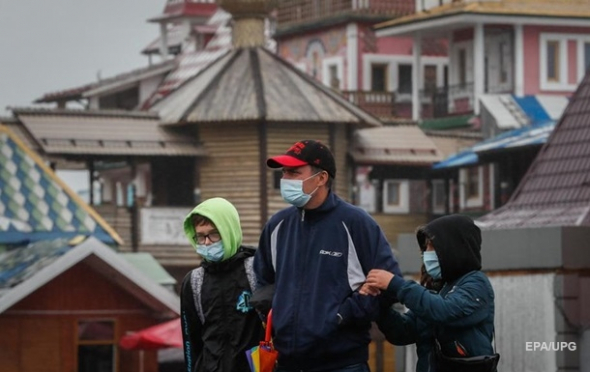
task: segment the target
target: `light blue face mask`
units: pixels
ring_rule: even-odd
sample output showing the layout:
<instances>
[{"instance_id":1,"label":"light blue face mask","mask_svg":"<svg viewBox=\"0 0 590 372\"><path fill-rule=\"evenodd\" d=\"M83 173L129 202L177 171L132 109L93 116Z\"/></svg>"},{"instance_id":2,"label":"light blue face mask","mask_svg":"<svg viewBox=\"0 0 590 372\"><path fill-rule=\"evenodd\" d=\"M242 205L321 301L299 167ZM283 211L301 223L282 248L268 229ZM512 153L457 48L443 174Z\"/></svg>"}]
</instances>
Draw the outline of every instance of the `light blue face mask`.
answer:
<instances>
[{"instance_id":1,"label":"light blue face mask","mask_svg":"<svg viewBox=\"0 0 590 372\"><path fill-rule=\"evenodd\" d=\"M196 251L200 255L207 261L218 262L222 260L224 255L224 251L222 241L218 241L209 245L197 245Z\"/></svg>"},{"instance_id":2,"label":"light blue face mask","mask_svg":"<svg viewBox=\"0 0 590 372\"><path fill-rule=\"evenodd\" d=\"M281 179L280 184L281 195L286 202L300 208L306 205L309 201L318 188L314 190L309 194L304 193L303 188L303 182L308 180L316 176L322 172L319 172L303 180L299 180Z\"/></svg>"},{"instance_id":3,"label":"light blue face mask","mask_svg":"<svg viewBox=\"0 0 590 372\"><path fill-rule=\"evenodd\" d=\"M427 273L434 279L441 279L441 270L439 261L437 255L435 251L423 251L423 260Z\"/></svg>"}]
</instances>

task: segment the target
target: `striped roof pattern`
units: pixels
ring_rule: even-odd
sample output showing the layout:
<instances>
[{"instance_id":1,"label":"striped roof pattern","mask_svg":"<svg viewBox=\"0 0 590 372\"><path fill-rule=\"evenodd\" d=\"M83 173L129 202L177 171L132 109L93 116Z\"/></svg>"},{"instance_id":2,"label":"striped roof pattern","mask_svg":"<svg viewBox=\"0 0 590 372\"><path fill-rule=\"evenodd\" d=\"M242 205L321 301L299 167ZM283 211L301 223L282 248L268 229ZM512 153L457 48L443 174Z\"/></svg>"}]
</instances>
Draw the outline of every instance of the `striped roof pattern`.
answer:
<instances>
[{"instance_id":1,"label":"striped roof pattern","mask_svg":"<svg viewBox=\"0 0 590 372\"><path fill-rule=\"evenodd\" d=\"M324 122L350 124L357 124L363 126L382 126L381 120L351 103L341 95L320 83L263 47L244 49L240 48L232 50L151 108L160 114L161 123L173 125L182 123L254 121L265 120L269 122Z\"/></svg>"},{"instance_id":2,"label":"striped roof pattern","mask_svg":"<svg viewBox=\"0 0 590 372\"><path fill-rule=\"evenodd\" d=\"M586 74L560 120L530 167L516 190L507 204L480 219L483 228L558 226L590 226L590 75Z\"/></svg>"},{"instance_id":3,"label":"striped roof pattern","mask_svg":"<svg viewBox=\"0 0 590 372\"><path fill-rule=\"evenodd\" d=\"M109 226L74 193L47 167L29 150L4 126L0 126L0 244L15 244L23 242L62 237L71 237L79 235L93 235L107 244L120 243L120 238Z\"/></svg>"}]
</instances>

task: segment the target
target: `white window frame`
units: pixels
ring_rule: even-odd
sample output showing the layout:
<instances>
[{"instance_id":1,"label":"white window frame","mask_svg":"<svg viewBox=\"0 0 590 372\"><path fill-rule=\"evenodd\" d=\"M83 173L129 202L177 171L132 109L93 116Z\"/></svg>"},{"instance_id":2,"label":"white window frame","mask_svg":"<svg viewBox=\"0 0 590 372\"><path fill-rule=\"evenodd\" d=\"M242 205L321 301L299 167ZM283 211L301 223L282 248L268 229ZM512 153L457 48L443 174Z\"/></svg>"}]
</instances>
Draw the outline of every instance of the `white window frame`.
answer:
<instances>
[{"instance_id":1,"label":"white window frame","mask_svg":"<svg viewBox=\"0 0 590 372\"><path fill-rule=\"evenodd\" d=\"M338 89L342 90L344 86L343 76L344 66L344 61L343 57L339 56L334 56L332 57L324 58L322 62L322 83L328 87L331 87L330 76L330 67L336 66L337 76L339 80L339 84Z\"/></svg>"},{"instance_id":2,"label":"white window frame","mask_svg":"<svg viewBox=\"0 0 590 372\"><path fill-rule=\"evenodd\" d=\"M539 38L540 44L540 89L546 91L574 91L577 85L568 83L569 70L568 61L568 40L577 39L579 35L574 35L550 33L541 33ZM547 43L554 41L558 43L559 47L558 53L559 57L558 63L560 68L557 82L547 80L548 67L547 62Z\"/></svg>"},{"instance_id":3,"label":"white window frame","mask_svg":"<svg viewBox=\"0 0 590 372\"><path fill-rule=\"evenodd\" d=\"M459 174L460 196L460 205L461 209L466 208L483 207L483 203L484 197L483 193L484 189L483 186L484 174L482 166L478 166L478 196L474 198L467 198L467 191L466 189L467 185L468 169L464 168L460 169Z\"/></svg>"},{"instance_id":4,"label":"white window frame","mask_svg":"<svg viewBox=\"0 0 590 372\"><path fill-rule=\"evenodd\" d=\"M389 179L383 181L383 197L382 204L384 213L401 214L409 213L409 181L400 179ZM393 183L399 184L399 199L400 203L394 206L387 204L388 194L388 184Z\"/></svg>"}]
</instances>

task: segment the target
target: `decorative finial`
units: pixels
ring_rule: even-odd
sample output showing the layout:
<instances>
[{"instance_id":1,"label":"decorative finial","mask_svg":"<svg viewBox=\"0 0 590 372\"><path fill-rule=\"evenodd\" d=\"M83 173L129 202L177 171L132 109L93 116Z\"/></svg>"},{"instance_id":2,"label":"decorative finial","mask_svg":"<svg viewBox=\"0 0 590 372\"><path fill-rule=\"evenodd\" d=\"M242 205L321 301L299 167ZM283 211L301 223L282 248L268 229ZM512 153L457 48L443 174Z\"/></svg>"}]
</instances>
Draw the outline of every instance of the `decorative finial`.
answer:
<instances>
[{"instance_id":1,"label":"decorative finial","mask_svg":"<svg viewBox=\"0 0 590 372\"><path fill-rule=\"evenodd\" d=\"M218 5L226 11L231 14L234 21L232 32L232 40L234 48L256 47L265 45L265 37L264 33L265 27L265 19L276 4L276 0L216 0Z\"/></svg>"}]
</instances>

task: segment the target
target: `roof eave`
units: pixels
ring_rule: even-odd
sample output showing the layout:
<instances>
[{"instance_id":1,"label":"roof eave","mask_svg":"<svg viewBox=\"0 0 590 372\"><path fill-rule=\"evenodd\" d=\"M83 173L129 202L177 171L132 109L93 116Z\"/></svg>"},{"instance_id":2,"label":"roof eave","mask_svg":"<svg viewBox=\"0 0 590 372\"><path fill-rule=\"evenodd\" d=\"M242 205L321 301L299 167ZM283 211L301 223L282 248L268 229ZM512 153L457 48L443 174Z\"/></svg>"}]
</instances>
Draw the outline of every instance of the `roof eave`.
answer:
<instances>
[{"instance_id":1,"label":"roof eave","mask_svg":"<svg viewBox=\"0 0 590 372\"><path fill-rule=\"evenodd\" d=\"M489 24L504 24L535 25L554 26L585 27L590 27L590 18L583 16L573 17L543 15L509 14L497 12L480 13L468 12L462 12L458 13L448 13L436 14L430 17L424 18L409 18L405 21L398 22L384 23L375 26L377 37L392 36L406 36L425 31L435 31L443 29L451 30L478 23Z\"/></svg>"}]
</instances>

